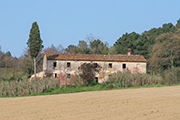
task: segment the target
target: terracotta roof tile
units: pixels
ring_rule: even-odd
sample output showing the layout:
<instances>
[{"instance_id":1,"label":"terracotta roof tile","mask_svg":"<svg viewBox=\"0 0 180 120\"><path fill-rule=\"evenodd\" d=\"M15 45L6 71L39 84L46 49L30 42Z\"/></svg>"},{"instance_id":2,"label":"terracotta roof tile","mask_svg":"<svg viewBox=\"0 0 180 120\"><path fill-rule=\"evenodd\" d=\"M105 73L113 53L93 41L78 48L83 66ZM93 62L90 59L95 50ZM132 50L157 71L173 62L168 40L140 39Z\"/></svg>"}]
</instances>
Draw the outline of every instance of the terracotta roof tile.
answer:
<instances>
[{"instance_id":1,"label":"terracotta roof tile","mask_svg":"<svg viewBox=\"0 0 180 120\"><path fill-rule=\"evenodd\" d=\"M147 62L147 60L141 55L129 55L131 56L125 55L105 55L89 54L66 54L50 53L45 53L46 56L48 60L69 60L84 61L110 61L125 62Z\"/></svg>"}]
</instances>

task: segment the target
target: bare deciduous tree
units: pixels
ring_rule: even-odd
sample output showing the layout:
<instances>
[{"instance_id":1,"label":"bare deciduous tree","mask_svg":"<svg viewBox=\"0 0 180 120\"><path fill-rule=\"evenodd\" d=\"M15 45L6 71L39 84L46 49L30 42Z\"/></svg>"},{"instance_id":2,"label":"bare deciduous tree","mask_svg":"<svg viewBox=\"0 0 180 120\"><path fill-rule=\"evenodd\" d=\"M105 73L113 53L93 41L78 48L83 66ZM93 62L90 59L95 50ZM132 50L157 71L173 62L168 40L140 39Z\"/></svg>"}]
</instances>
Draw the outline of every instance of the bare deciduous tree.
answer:
<instances>
[{"instance_id":1,"label":"bare deciduous tree","mask_svg":"<svg viewBox=\"0 0 180 120\"><path fill-rule=\"evenodd\" d=\"M173 68L177 61L178 62L176 59L179 57L180 57L179 52L180 54L180 36L177 34L171 35L173 34L167 33L159 35L156 39L157 42L156 43L152 48L152 55L150 59L149 60L150 65L149 66L153 68L172 67Z\"/></svg>"}]
</instances>

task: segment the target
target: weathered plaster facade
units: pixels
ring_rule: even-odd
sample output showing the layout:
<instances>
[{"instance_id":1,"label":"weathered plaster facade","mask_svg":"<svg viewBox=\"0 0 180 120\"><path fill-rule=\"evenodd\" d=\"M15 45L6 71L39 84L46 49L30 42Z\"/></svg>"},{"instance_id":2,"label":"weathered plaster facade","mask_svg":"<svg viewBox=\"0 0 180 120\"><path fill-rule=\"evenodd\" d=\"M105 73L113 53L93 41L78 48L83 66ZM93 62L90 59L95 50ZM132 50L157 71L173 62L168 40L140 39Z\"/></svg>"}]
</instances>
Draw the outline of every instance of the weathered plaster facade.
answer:
<instances>
[{"instance_id":1,"label":"weathered plaster facade","mask_svg":"<svg viewBox=\"0 0 180 120\"><path fill-rule=\"evenodd\" d=\"M132 73L146 73L146 60L143 56L139 55L131 55L128 51L128 55L93 55L73 54L46 54L44 55L43 66L44 76L47 77L47 75L51 75L55 77L57 77L60 75L65 75L65 74L70 76L71 75L77 74L79 73L78 69L81 65L82 64L86 62L87 63L91 62L99 64L102 68L100 72L96 74L99 83L103 82L110 74L115 72L120 71L125 72L123 71L128 71Z\"/></svg>"}]
</instances>

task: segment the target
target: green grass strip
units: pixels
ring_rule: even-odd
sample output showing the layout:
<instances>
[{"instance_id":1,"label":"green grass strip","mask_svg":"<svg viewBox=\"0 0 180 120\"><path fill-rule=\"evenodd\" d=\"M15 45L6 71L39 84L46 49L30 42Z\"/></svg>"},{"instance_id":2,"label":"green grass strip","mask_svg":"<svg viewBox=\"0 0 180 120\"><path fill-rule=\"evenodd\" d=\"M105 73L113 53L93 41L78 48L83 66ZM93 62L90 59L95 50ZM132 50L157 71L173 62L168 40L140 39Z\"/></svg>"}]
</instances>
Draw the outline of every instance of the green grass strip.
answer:
<instances>
[{"instance_id":1,"label":"green grass strip","mask_svg":"<svg viewBox=\"0 0 180 120\"><path fill-rule=\"evenodd\" d=\"M160 87L175 86L180 86L180 84L171 84L167 85L165 84L161 85L161 84L154 85L150 85L136 86L124 88L125 87L119 88L106 88L108 87L101 84L96 84L98 85L88 86L67 86L67 88L64 87L64 86L61 88L51 88L43 92L44 93L36 94L27 95L15 96L16 97L22 97L31 96L46 95L62 94L73 93L83 92L94 91L110 90L115 90L130 89L145 88ZM10 96L1 96L0 98L7 98L7 97L9 98Z\"/></svg>"}]
</instances>

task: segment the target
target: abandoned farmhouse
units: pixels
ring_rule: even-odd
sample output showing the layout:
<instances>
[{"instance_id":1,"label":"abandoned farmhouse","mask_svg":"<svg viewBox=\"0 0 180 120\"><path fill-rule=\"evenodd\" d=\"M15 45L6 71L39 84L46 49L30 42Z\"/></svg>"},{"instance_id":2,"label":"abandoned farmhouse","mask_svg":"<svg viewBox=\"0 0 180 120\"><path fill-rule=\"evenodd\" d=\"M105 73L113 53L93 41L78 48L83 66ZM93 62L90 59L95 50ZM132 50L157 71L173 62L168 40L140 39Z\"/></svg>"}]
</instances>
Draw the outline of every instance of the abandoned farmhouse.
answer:
<instances>
[{"instance_id":1,"label":"abandoned farmhouse","mask_svg":"<svg viewBox=\"0 0 180 120\"><path fill-rule=\"evenodd\" d=\"M132 73L146 73L146 64L147 60L141 55L131 55L131 51L132 50L128 49L128 54L126 55L107 55L87 54L62 54L50 53L46 53L44 54L43 65L43 71L38 73L37 72L37 77L41 78L44 77L58 77L66 75L69 80L72 74L73 75L78 74L78 67L79 67L84 63L88 63L90 62L98 64L102 67L100 72L95 75L97 76L95 76L99 83L102 83L108 76L109 75L113 73L118 71L122 71L123 72L128 71ZM30 77L32 78L35 76L33 75ZM62 79L65 77L61 77Z\"/></svg>"}]
</instances>

